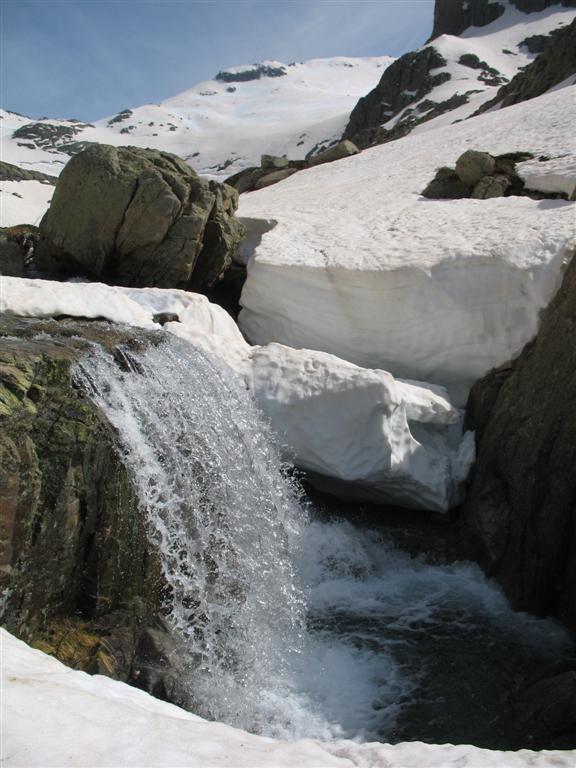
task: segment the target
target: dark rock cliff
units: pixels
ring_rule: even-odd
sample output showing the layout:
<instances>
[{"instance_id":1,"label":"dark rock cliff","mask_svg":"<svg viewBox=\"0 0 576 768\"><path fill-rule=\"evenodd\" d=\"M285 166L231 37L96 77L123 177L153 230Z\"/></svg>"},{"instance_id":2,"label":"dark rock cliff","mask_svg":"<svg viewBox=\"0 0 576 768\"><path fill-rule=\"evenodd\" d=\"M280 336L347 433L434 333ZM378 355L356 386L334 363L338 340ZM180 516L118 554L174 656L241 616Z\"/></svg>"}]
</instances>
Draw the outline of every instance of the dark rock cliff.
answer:
<instances>
[{"instance_id":1,"label":"dark rock cliff","mask_svg":"<svg viewBox=\"0 0 576 768\"><path fill-rule=\"evenodd\" d=\"M411 132L415 126L466 104L478 89L456 94L441 102L423 98L436 87L450 78L449 71L437 71L448 64L432 44L422 49L403 55L385 70L378 85L358 102L351 114L343 138L352 140L361 149L401 138ZM540 94L569 75L574 55L574 42L566 37L565 53L556 50L556 39L548 52L548 59L536 66L536 62L528 68L526 77L521 73L508 85L503 86L497 97L482 108L486 109L502 99L508 104L523 100ZM483 27L495 21L504 13L505 4L490 0L436 0L434 30L429 42L444 34L459 35L471 26ZM505 78L487 63L470 54L464 54L458 63L482 70L478 78L483 85L498 86L505 82ZM541 11L550 6L576 7L576 0L511 0L518 9L526 13ZM542 41L526 41L527 46L547 47ZM387 124L402 112L402 116L390 129Z\"/></svg>"},{"instance_id":2,"label":"dark rock cliff","mask_svg":"<svg viewBox=\"0 0 576 768\"><path fill-rule=\"evenodd\" d=\"M566 271L562 287L544 314L538 336L512 364L491 372L474 386L468 404L468 427L477 431L477 460L463 512L462 541L467 552L501 583L516 608L540 614L554 614L575 632L576 629L576 414L576 258Z\"/></svg>"},{"instance_id":3,"label":"dark rock cliff","mask_svg":"<svg viewBox=\"0 0 576 768\"><path fill-rule=\"evenodd\" d=\"M520 72L508 83L502 86L493 99L483 104L473 116L480 114L496 106L505 107L540 96L554 86L562 82L571 76L576 74L576 19L571 24L554 32L551 38L551 44L546 46L543 52L527 67Z\"/></svg>"},{"instance_id":4,"label":"dark rock cliff","mask_svg":"<svg viewBox=\"0 0 576 768\"><path fill-rule=\"evenodd\" d=\"M487 0L470 0L466 2L462 0L436 0L434 12L434 22L433 31L429 41L433 40L443 34L459 35L469 27L474 26L481 27L491 23L502 15L505 9L503 4L491 2Z\"/></svg>"},{"instance_id":5,"label":"dark rock cliff","mask_svg":"<svg viewBox=\"0 0 576 768\"><path fill-rule=\"evenodd\" d=\"M436 0L434 15L434 26L429 42L444 34L459 35L469 27L474 26L481 27L491 23L501 16L505 10L505 4L488 0ZM514 6L525 13L539 12L553 5L560 5L564 7L576 7L576 0L511 0Z\"/></svg>"},{"instance_id":6,"label":"dark rock cliff","mask_svg":"<svg viewBox=\"0 0 576 768\"><path fill-rule=\"evenodd\" d=\"M419 51L406 54L398 59L386 69L378 85L357 103L350 116L343 138L351 140L360 148L370 146L374 140L373 132L409 105L420 100L434 88L451 77L448 72L432 74L433 70L446 66L446 62L432 45Z\"/></svg>"}]
</instances>

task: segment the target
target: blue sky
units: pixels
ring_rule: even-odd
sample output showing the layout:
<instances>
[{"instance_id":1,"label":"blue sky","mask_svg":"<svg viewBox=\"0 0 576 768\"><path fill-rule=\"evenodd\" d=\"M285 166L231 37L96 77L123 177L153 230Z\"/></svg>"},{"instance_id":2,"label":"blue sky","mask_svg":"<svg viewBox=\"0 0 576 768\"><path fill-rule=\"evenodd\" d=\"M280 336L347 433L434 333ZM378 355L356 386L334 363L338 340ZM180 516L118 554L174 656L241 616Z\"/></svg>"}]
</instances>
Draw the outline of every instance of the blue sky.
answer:
<instances>
[{"instance_id":1,"label":"blue sky","mask_svg":"<svg viewBox=\"0 0 576 768\"><path fill-rule=\"evenodd\" d=\"M47 116L91 120L113 114L124 108L158 101L182 91L228 67L273 58L284 62L336 55L357 56L398 55L421 45L432 30L433 0L0 0L2 15L0 57L1 68L0 99L3 107L34 117Z\"/></svg>"}]
</instances>

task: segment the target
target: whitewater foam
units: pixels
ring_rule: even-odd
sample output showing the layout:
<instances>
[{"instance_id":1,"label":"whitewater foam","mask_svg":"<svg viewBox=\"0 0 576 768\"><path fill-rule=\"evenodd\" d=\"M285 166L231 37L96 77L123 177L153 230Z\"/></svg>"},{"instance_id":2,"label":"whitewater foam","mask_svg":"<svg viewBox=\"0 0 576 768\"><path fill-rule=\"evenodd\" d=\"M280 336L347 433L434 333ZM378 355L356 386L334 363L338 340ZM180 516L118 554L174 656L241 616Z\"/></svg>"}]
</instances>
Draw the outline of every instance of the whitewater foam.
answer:
<instances>
[{"instance_id":1,"label":"whitewater foam","mask_svg":"<svg viewBox=\"0 0 576 768\"><path fill-rule=\"evenodd\" d=\"M348 521L316 519L280 458L270 430L243 381L210 355L173 336L139 352L127 347L114 356L97 347L75 367L75 381L105 413L118 432L119 450L134 480L151 541L158 547L169 592L167 603L168 620L179 646L181 674L189 689L189 708L205 718L223 721L258 734L292 740L297 738L375 740L412 739L458 741L458 729L469 729L468 742L486 741L509 685L523 669L540 667L570 647L559 627L513 612L500 591L469 563L435 566L397 550L380 532L353 527Z\"/></svg>"}]
</instances>

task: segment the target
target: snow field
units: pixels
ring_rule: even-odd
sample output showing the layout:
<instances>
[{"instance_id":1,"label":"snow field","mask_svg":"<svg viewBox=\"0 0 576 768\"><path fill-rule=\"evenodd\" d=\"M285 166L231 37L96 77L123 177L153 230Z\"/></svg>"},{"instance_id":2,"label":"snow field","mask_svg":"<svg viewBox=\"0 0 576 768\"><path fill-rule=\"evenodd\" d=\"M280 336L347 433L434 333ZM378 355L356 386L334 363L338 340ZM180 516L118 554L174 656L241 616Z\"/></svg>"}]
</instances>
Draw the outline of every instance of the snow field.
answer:
<instances>
[{"instance_id":1,"label":"snow field","mask_svg":"<svg viewBox=\"0 0 576 768\"><path fill-rule=\"evenodd\" d=\"M452 165L465 149L477 149L495 154L525 150L551 159L540 164L539 189L549 177L556 185L559 172L568 187L574 179L573 124L576 117L572 90L569 86L539 98L452 126L408 137L332 164L306 170L270 188L241 196L239 215L251 226L259 219L277 224L253 239L253 252L248 261L248 277L242 296L241 328L254 344L274 342L326 351L367 368L384 368L395 375L445 385L460 406L472 383L489 370L516 355L537 330L539 312L548 303L561 281L562 269L574 250L574 203L516 197L479 200L433 201L419 196L439 166ZM531 161L526 175L534 174L535 161Z\"/></svg>"}]
</instances>

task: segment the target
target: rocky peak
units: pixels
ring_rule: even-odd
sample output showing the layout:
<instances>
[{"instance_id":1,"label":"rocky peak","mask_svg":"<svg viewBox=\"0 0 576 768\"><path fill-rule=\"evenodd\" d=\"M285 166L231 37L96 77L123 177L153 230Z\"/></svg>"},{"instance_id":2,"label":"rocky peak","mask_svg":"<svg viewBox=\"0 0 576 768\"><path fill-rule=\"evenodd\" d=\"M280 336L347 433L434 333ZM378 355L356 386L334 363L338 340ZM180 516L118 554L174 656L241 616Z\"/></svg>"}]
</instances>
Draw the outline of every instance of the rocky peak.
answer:
<instances>
[{"instance_id":1,"label":"rocky peak","mask_svg":"<svg viewBox=\"0 0 576 768\"><path fill-rule=\"evenodd\" d=\"M500 17L505 11L506 2L495 0L436 0L434 15L434 27L429 42L444 34L459 35L471 26L482 27L491 23ZM560 5L564 7L576 7L576 0L510 0L511 4L521 11L528 13L540 12L553 5Z\"/></svg>"}]
</instances>

